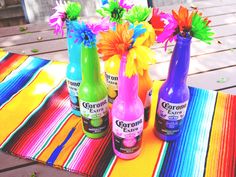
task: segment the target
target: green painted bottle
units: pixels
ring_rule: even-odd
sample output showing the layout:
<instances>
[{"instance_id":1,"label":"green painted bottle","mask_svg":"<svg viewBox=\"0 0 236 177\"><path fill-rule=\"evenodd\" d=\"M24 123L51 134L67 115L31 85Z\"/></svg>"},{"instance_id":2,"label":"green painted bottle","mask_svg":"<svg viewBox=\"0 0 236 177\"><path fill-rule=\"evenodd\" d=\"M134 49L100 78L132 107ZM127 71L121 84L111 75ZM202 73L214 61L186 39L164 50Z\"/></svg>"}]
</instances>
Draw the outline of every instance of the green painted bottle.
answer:
<instances>
[{"instance_id":1,"label":"green painted bottle","mask_svg":"<svg viewBox=\"0 0 236 177\"><path fill-rule=\"evenodd\" d=\"M83 130L85 134L90 138L99 138L104 136L108 129L109 123L108 94L106 86L101 77L100 70L100 65L97 52L97 47L95 46L87 47L83 45L81 50L82 54L81 62L82 66L82 80L81 84L79 88L80 108L82 117L83 125Z\"/></svg>"}]
</instances>

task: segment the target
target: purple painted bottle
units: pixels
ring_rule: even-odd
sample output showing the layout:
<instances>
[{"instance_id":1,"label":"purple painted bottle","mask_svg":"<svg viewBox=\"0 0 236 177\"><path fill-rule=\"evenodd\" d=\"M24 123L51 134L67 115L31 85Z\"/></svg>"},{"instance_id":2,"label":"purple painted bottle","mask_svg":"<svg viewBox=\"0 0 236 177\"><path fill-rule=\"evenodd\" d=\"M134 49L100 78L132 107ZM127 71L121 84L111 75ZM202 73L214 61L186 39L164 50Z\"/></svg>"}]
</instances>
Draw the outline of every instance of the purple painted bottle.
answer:
<instances>
[{"instance_id":1,"label":"purple painted bottle","mask_svg":"<svg viewBox=\"0 0 236 177\"><path fill-rule=\"evenodd\" d=\"M159 92L157 110L155 122L155 132L157 136L163 140L170 141L174 140L180 136L182 127L182 122L186 112L189 99L190 96L188 86L186 85L186 81L188 73L190 58L190 52L191 36L183 37L177 34L177 41L171 58L168 76L166 80L161 87Z\"/></svg>"},{"instance_id":2,"label":"purple painted bottle","mask_svg":"<svg viewBox=\"0 0 236 177\"><path fill-rule=\"evenodd\" d=\"M141 149L142 137L144 117L144 108L142 102L138 96L138 75L133 75L130 79L125 75L126 59L126 55L123 55L120 64L118 88L118 95L113 104L112 111L112 134L113 150L117 156L123 159L132 159L136 157L140 154Z\"/></svg>"}]
</instances>

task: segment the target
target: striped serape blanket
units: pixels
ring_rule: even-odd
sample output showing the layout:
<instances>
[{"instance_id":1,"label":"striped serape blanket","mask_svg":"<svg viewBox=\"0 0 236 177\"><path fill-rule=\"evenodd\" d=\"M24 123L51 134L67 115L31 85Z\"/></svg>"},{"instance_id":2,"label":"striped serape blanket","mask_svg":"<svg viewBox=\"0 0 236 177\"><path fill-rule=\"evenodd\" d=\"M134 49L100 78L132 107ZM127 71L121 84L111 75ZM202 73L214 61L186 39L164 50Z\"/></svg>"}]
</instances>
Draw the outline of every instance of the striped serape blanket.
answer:
<instances>
[{"instance_id":1,"label":"striped serape blanket","mask_svg":"<svg viewBox=\"0 0 236 177\"><path fill-rule=\"evenodd\" d=\"M183 133L179 139L173 142L165 142L155 137L153 130L155 113L158 91L161 83L156 81L153 88L153 93L150 122L148 126L144 131L141 155L133 160L122 160L116 157L113 152L111 142L111 128L105 137L101 139L93 140L86 137L82 131L82 123L80 118L75 116L71 113L70 104L65 79L66 63L46 60L0 51L0 150L25 158L30 159L55 167L88 176L117 176L121 177L176 176L198 177L205 176L214 177L218 176L227 177L231 177L236 176L236 136L235 132L236 122L236 96L223 93L195 88L190 87L191 96L187 113L184 122Z\"/></svg>"}]
</instances>

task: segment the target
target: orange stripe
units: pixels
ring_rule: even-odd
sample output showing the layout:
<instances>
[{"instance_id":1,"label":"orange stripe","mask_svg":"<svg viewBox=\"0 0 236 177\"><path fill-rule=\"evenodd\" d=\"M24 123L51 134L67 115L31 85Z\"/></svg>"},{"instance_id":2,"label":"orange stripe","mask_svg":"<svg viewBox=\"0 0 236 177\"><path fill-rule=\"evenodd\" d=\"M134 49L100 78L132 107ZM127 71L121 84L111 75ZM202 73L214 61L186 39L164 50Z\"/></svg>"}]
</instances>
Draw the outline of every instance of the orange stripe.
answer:
<instances>
[{"instance_id":1,"label":"orange stripe","mask_svg":"<svg viewBox=\"0 0 236 177\"><path fill-rule=\"evenodd\" d=\"M73 115L67 120L67 121L65 124L56 135L55 135L50 143L39 156L37 159L37 160L42 161L47 161L53 152L65 139L71 130L76 124L76 129L72 136L63 148L59 155L54 163L54 166L60 167L63 166L64 163L70 154L74 147L81 138L83 135L82 128L81 119Z\"/></svg>"},{"instance_id":2,"label":"orange stripe","mask_svg":"<svg viewBox=\"0 0 236 177\"><path fill-rule=\"evenodd\" d=\"M218 176L219 168L219 160L221 155L220 152L220 148L222 140L222 138L223 130L222 132L223 127L224 115L225 117L224 107L227 103L227 95L218 93L217 102L216 104L214 117L212 125L211 135L210 140L206 166L205 177L207 177Z\"/></svg>"}]
</instances>

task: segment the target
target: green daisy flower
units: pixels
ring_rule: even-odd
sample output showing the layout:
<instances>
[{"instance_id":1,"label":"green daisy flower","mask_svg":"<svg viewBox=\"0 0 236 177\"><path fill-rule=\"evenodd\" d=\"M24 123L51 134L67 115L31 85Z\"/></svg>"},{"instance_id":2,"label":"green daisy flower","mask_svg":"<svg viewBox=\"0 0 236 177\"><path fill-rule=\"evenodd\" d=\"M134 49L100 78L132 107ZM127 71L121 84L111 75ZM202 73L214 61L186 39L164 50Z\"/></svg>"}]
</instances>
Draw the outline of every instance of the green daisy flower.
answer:
<instances>
[{"instance_id":1,"label":"green daisy flower","mask_svg":"<svg viewBox=\"0 0 236 177\"><path fill-rule=\"evenodd\" d=\"M151 9L146 7L139 6L135 6L125 14L124 19L125 19L132 23L138 22L142 22L146 20L149 16L151 12Z\"/></svg>"},{"instance_id":2,"label":"green daisy flower","mask_svg":"<svg viewBox=\"0 0 236 177\"><path fill-rule=\"evenodd\" d=\"M110 17L110 21L113 22L122 23L122 18L125 12L125 9L121 7L120 8L119 2L114 0L110 0L108 4L100 9L97 10L97 11L101 16L105 17L109 16Z\"/></svg>"},{"instance_id":3,"label":"green daisy flower","mask_svg":"<svg viewBox=\"0 0 236 177\"><path fill-rule=\"evenodd\" d=\"M68 2L66 9L67 18L70 20L76 20L79 16L81 11L81 7L80 3L76 2Z\"/></svg>"},{"instance_id":4,"label":"green daisy flower","mask_svg":"<svg viewBox=\"0 0 236 177\"><path fill-rule=\"evenodd\" d=\"M192 20L191 35L192 36L209 44L210 44L213 39L212 36L215 34L211 31L213 30L207 25L211 22L209 21L205 18L205 19L200 15L197 13L196 12L193 16Z\"/></svg>"}]
</instances>

